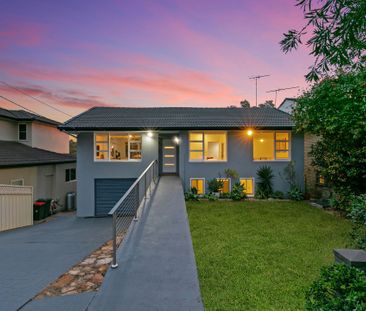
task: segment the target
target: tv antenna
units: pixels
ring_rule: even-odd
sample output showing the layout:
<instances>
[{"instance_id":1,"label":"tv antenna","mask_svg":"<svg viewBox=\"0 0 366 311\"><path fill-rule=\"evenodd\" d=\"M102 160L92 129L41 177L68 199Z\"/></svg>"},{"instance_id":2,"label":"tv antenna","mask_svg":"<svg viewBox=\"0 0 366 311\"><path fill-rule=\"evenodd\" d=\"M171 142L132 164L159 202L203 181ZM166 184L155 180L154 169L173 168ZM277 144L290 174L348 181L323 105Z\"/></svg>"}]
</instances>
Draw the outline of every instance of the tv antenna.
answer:
<instances>
[{"instance_id":1,"label":"tv antenna","mask_svg":"<svg viewBox=\"0 0 366 311\"><path fill-rule=\"evenodd\" d=\"M295 87L280 88L272 90L267 91L266 93L275 93L275 98L274 105L276 106L278 92L280 92L286 90L293 89L297 88L298 90L299 86L293 86Z\"/></svg>"},{"instance_id":2,"label":"tv antenna","mask_svg":"<svg viewBox=\"0 0 366 311\"><path fill-rule=\"evenodd\" d=\"M258 105L258 100L257 102L258 94L258 79L265 77L271 76L269 75L256 75L254 76L250 76L249 79L255 79L256 95L256 108Z\"/></svg>"}]
</instances>

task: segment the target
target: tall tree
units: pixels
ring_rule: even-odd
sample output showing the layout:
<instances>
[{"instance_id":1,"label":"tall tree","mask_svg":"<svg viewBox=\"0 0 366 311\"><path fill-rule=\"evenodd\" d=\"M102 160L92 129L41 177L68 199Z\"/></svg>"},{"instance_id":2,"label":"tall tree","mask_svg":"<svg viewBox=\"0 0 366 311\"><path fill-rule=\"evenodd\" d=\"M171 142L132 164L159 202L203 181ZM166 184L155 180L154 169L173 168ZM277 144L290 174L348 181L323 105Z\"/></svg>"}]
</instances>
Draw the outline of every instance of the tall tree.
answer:
<instances>
[{"instance_id":1,"label":"tall tree","mask_svg":"<svg viewBox=\"0 0 366 311\"><path fill-rule=\"evenodd\" d=\"M313 147L311 153L314 165L327 180L337 193L346 195L366 193L366 69L356 73L342 74L332 78L328 77L316 84L308 91L298 98L293 115L298 130L303 131L317 135L320 139Z\"/></svg>"},{"instance_id":2,"label":"tall tree","mask_svg":"<svg viewBox=\"0 0 366 311\"><path fill-rule=\"evenodd\" d=\"M241 107L244 108L249 108L250 106L250 102L248 100L244 99L244 100L240 102Z\"/></svg>"},{"instance_id":3,"label":"tall tree","mask_svg":"<svg viewBox=\"0 0 366 311\"><path fill-rule=\"evenodd\" d=\"M280 43L282 50L286 53L298 48L299 45L303 44L302 39L310 30L311 36L307 39L305 44L311 48L311 55L315 56L315 62L306 76L307 81L317 81L325 76L329 76L333 74L338 70L345 72L357 69L366 68L366 0L296 0L296 5L302 9L306 23L300 30L292 29L285 33Z\"/></svg>"}]
</instances>

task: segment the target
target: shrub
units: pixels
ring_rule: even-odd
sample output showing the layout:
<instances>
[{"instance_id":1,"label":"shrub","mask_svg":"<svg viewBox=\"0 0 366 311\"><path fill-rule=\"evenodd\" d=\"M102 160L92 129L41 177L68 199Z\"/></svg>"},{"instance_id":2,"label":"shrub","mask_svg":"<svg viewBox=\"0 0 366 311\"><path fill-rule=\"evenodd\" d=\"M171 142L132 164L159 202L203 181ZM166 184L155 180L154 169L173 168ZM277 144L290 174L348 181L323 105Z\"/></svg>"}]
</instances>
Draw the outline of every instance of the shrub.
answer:
<instances>
[{"instance_id":1,"label":"shrub","mask_svg":"<svg viewBox=\"0 0 366 311\"><path fill-rule=\"evenodd\" d=\"M283 199L284 197L284 193L281 191L275 191L272 195L273 198L276 199Z\"/></svg>"},{"instance_id":2,"label":"shrub","mask_svg":"<svg viewBox=\"0 0 366 311\"><path fill-rule=\"evenodd\" d=\"M289 199L296 201L300 201L303 200L304 197L302 191L295 185L293 186L291 186L290 189L287 194L288 194Z\"/></svg>"},{"instance_id":3,"label":"shrub","mask_svg":"<svg viewBox=\"0 0 366 311\"><path fill-rule=\"evenodd\" d=\"M350 199L350 204L348 209L349 211L348 215L353 223L351 234L352 239L355 247L366 249L366 194L356 196L352 196Z\"/></svg>"},{"instance_id":4,"label":"shrub","mask_svg":"<svg viewBox=\"0 0 366 311\"><path fill-rule=\"evenodd\" d=\"M223 181L215 178L208 181L208 188L211 193L219 192L220 189L223 188Z\"/></svg>"},{"instance_id":5,"label":"shrub","mask_svg":"<svg viewBox=\"0 0 366 311\"><path fill-rule=\"evenodd\" d=\"M234 182L238 180L239 179L239 175L237 171L234 169L233 169L227 168L229 169L225 169L224 173L227 178L231 178Z\"/></svg>"},{"instance_id":6,"label":"shrub","mask_svg":"<svg viewBox=\"0 0 366 311\"><path fill-rule=\"evenodd\" d=\"M186 202L187 201L199 201L199 197L197 193L198 193L197 189L194 187L192 187L189 192L185 192L184 194Z\"/></svg>"},{"instance_id":7,"label":"shrub","mask_svg":"<svg viewBox=\"0 0 366 311\"><path fill-rule=\"evenodd\" d=\"M234 184L230 196L233 201L239 201L247 197L244 191L244 186L239 182L238 182Z\"/></svg>"},{"instance_id":8,"label":"shrub","mask_svg":"<svg viewBox=\"0 0 366 311\"><path fill-rule=\"evenodd\" d=\"M306 295L306 306L307 310L330 310L353 310L357 311L366 310L366 276L362 271L356 268L347 266L343 264L335 264L331 266L322 268L320 278L313 283Z\"/></svg>"},{"instance_id":9,"label":"shrub","mask_svg":"<svg viewBox=\"0 0 366 311\"><path fill-rule=\"evenodd\" d=\"M258 180L257 185L256 197L259 198L264 199L268 198L272 195L273 191L272 184L273 186L273 181L272 181L274 176L271 167L267 166L261 166L257 171Z\"/></svg>"},{"instance_id":10,"label":"shrub","mask_svg":"<svg viewBox=\"0 0 366 311\"><path fill-rule=\"evenodd\" d=\"M284 178L288 184L289 186L289 190L287 193L289 199L297 201L303 200L304 196L297 183L296 178L296 174L295 165L294 161L290 161L284 170Z\"/></svg>"},{"instance_id":11,"label":"shrub","mask_svg":"<svg viewBox=\"0 0 366 311\"><path fill-rule=\"evenodd\" d=\"M205 193L204 198L209 200L210 201L217 201L218 199L216 196L210 193L208 194L206 194Z\"/></svg>"}]
</instances>

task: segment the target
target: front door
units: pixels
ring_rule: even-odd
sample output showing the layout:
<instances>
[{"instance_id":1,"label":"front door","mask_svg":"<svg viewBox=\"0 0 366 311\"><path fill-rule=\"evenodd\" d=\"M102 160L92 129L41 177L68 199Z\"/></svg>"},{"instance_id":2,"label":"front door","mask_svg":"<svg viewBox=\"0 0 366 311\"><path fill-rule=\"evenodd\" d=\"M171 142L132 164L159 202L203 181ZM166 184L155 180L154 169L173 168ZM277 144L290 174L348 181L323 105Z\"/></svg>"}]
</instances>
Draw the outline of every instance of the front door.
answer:
<instances>
[{"instance_id":1,"label":"front door","mask_svg":"<svg viewBox=\"0 0 366 311\"><path fill-rule=\"evenodd\" d=\"M166 138L162 139L162 173L165 174L176 174L177 172L177 150L176 145L171 138L167 139Z\"/></svg>"}]
</instances>

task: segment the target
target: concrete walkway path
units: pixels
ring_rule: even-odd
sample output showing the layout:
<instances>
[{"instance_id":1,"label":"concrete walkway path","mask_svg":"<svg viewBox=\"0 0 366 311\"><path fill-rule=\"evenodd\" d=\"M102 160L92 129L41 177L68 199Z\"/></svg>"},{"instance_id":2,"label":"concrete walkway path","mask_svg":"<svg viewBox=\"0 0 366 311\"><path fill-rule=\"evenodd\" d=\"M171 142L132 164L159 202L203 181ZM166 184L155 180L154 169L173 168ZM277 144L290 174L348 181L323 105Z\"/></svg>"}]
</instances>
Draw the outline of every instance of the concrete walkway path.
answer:
<instances>
[{"instance_id":1,"label":"concrete walkway path","mask_svg":"<svg viewBox=\"0 0 366 311\"><path fill-rule=\"evenodd\" d=\"M151 201L151 206L145 209L143 214L131 232L130 236L119 250L118 257L119 268L115 269L109 269L103 284L91 303L88 310L92 311L109 310L129 310L138 311L147 310L152 311L157 310L161 311L166 310L184 311L191 310L198 311L203 310L199 287L193 250L186 212L182 186L179 177L163 176L160 180Z\"/></svg>"},{"instance_id":2,"label":"concrete walkway path","mask_svg":"<svg viewBox=\"0 0 366 311\"><path fill-rule=\"evenodd\" d=\"M108 240L111 239L111 218L94 218L84 219L78 218L73 214L59 214L52 220L41 224L0 233L0 311L15 311L25 304L50 283ZM37 302L41 305L46 302Z\"/></svg>"}]
</instances>

